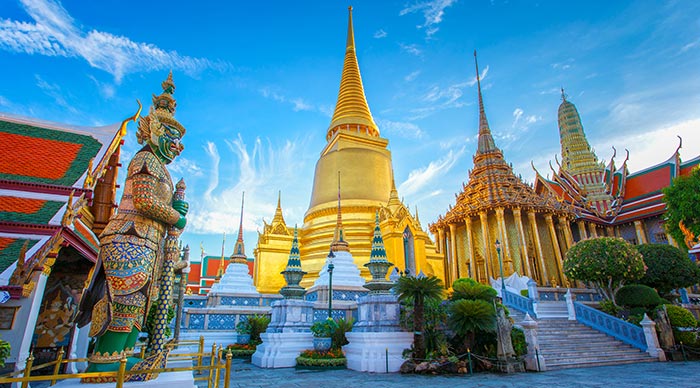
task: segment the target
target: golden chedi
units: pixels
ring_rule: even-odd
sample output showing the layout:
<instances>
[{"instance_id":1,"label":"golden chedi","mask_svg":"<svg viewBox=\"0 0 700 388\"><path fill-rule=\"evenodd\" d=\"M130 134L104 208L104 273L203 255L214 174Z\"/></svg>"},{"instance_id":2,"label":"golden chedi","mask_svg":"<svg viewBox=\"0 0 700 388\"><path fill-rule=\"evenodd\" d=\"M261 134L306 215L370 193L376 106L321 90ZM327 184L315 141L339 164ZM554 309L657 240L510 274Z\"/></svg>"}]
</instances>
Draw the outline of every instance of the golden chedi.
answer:
<instances>
[{"instance_id":1,"label":"golden chedi","mask_svg":"<svg viewBox=\"0 0 700 388\"><path fill-rule=\"evenodd\" d=\"M307 288L316 280L328 254L336 226L339 178L344 235L357 266L362 269L362 276L367 279L372 278L364 265L369 261L376 211L380 216L380 225L386 246L387 254L400 270L416 273L421 271L444 278L444 260L418 221L399 199L393 180L393 171L390 152L387 148L388 140L381 137L366 100L356 54L351 9L350 7L345 57L336 107L326 135L327 144L322 151L316 167L310 204L299 232L299 247L303 269L308 272L300 285ZM255 283L261 293L277 292L285 283L280 273L285 267L294 232L285 224L279 204L272 224L265 224L255 251Z\"/></svg>"}]
</instances>

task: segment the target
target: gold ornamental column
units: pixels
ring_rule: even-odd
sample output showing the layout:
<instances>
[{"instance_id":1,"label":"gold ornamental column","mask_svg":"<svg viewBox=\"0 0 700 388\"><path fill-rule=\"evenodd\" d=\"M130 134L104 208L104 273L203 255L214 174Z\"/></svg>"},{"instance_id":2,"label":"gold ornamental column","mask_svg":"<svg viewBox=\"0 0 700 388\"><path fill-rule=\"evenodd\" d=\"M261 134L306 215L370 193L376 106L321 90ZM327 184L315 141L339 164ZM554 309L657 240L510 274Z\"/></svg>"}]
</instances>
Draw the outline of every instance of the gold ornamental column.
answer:
<instances>
[{"instance_id":1,"label":"gold ornamental column","mask_svg":"<svg viewBox=\"0 0 700 388\"><path fill-rule=\"evenodd\" d=\"M583 220L578 220L577 223L579 231L580 236L580 240L585 240L588 238L586 230L585 223Z\"/></svg>"},{"instance_id":2,"label":"gold ornamental column","mask_svg":"<svg viewBox=\"0 0 700 388\"><path fill-rule=\"evenodd\" d=\"M453 282L459 278L459 274L457 254L456 247L456 225L452 223L449 224L450 234L450 255L452 263L451 264L452 276Z\"/></svg>"},{"instance_id":3,"label":"gold ornamental column","mask_svg":"<svg viewBox=\"0 0 700 388\"><path fill-rule=\"evenodd\" d=\"M514 271L514 267L511 254L510 253L510 246L505 223L504 214L504 209L502 208L495 209L496 213L499 232L503 243L502 258L504 266L504 277L511 275Z\"/></svg>"},{"instance_id":4,"label":"gold ornamental column","mask_svg":"<svg viewBox=\"0 0 700 388\"><path fill-rule=\"evenodd\" d=\"M516 227L518 234L520 246L521 260L521 267L525 276L532 278L530 264L528 255L527 246L524 230L522 222L522 218L521 209L518 207L511 209L515 220Z\"/></svg>"},{"instance_id":5,"label":"gold ornamental column","mask_svg":"<svg viewBox=\"0 0 700 388\"><path fill-rule=\"evenodd\" d=\"M444 232L442 228L438 228L438 236L437 240L438 249L439 253L445 254L443 247L444 236Z\"/></svg>"},{"instance_id":6,"label":"gold ornamental column","mask_svg":"<svg viewBox=\"0 0 700 388\"><path fill-rule=\"evenodd\" d=\"M573 235L571 229L571 221L569 218L565 217L562 220L560 217L560 222L563 222L563 228L568 248L569 250L574 243Z\"/></svg>"},{"instance_id":7,"label":"gold ornamental column","mask_svg":"<svg viewBox=\"0 0 700 388\"><path fill-rule=\"evenodd\" d=\"M666 232L665 233L669 244L677 248L678 248L678 244L672 236Z\"/></svg>"},{"instance_id":8,"label":"gold ornamental column","mask_svg":"<svg viewBox=\"0 0 700 388\"><path fill-rule=\"evenodd\" d=\"M606 226L606 233L607 237L615 237L615 235L614 228L611 226Z\"/></svg>"},{"instance_id":9,"label":"gold ornamental column","mask_svg":"<svg viewBox=\"0 0 700 388\"><path fill-rule=\"evenodd\" d=\"M438 252L442 254L444 258L444 272L445 280L446 284L451 284L450 272L449 268L448 256L445 251L444 246L444 231L442 227L438 227L437 248Z\"/></svg>"},{"instance_id":10,"label":"gold ornamental column","mask_svg":"<svg viewBox=\"0 0 700 388\"><path fill-rule=\"evenodd\" d=\"M466 255L469 261L469 272L472 279L479 281L477 274L475 271L475 269L472 238L472 230L471 217L467 216L465 219L466 234L467 250Z\"/></svg>"},{"instance_id":11,"label":"gold ornamental column","mask_svg":"<svg viewBox=\"0 0 700 388\"><path fill-rule=\"evenodd\" d=\"M558 273L559 281L559 285L564 285L563 265L563 261L559 244L554 225L553 220L552 214L547 213L549 214L545 214L545 218L550 234L550 236L554 250L556 261L556 265Z\"/></svg>"},{"instance_id":12,"label":"gold ornamental column","mask_svg":"<svg viewBox=\"0 0 700 388\"><path fill-rule=\"evenodd\" d=\"M492 277L491 268L491 252L489 238L489 233L487 215L487 211L481 211L479 214L481 223L483 244L484 250L484 256L485 270L488 283Z\"/></svg>"},{"instance_id":13,"label":"gold ornamental column","mask_svg":"<svg viewBox=\"0 0 700 388\"><path fill-rule=\"evenodd\" d=\"M539 257L541 271L540 274L541 278L539 280L540 285L545 285L547 281L548 276L543 254L542 247L537 227L536 220L536 216L534 211L530 210L527 215L534 238L537 253Z\"/></svg>"},{"instance_id":14,"label":"gold ornamental column","mask_svg":"<svg viewBox=\"0 0 700 388\"><path fill-rule=\"evenodd\" d=\"M638 244L646 244L647 242L646 234L644 233L643 226L640 220L635 220L634 223Z\"/></svg>"},{"instance_id":15,"label":"gold ornamental column","mask_svg":"<svg viewBox=\"0 0 700 388\"><path fill-rule=\"evenodd\" d=\"M597 225L593 223L589 223L588 225L589 227L589 234L590 238L598 238L597 231Z\"/></svg>"}]
</instances>

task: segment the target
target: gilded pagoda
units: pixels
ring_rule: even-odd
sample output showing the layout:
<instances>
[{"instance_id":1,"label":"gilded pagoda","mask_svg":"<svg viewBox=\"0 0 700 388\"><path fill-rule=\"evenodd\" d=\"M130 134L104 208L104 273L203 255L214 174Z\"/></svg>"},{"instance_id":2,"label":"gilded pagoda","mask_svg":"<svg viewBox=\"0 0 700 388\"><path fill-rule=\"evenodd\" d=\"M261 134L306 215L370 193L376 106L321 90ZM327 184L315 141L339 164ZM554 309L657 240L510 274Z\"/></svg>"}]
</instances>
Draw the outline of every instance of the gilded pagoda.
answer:
<instances>
[{"instance_id":1,"label":"gilded pagoda","mask_svg":"<svg viewBox=\"0 0 700 388\"><path fill-rule=\"evenodd\" d=\"M486 284L492 279L500 277L500 264L502 261L504 277L516 272L532 278L540 285L560 285L566 282L562 270L564 253L574 243L569 225L574 216L572 207L565 202L559 201L550 193L538 194L515 174L494 141L485 112L475 52L479 109L478 147L473 159L474 167L469 174L469 180L456 197L456 203L429 228L437 236L440 252L445 252L448 265L446 276L448 284L461 277L470 277Z\"/></svg>"},{"instance_id":2,"label":"gilded pagoda","mask_svg":"<svg viewBox=\"0 0 700 388\"><path fill-rule=\"evenodd\" d=\"M335 230L338 198L337 183L339 174L342 181L340 192L345 237L356 264L362 269L362 276L369 280L370 275L364 264L369 261L376 211L380 216L380 224L388 255L401 271L422 272L443 277L443 256L439 253L418 220L399 199L394 183L392 163L387 139L381 137L366 100L356 53L351 9L350 7L345 56L337 102L331 122L326 132L327 143L322 151L316 166L310 204L299 232L299 247L303 269L308 272L300 284L306 288L315 281L326 259ZM285 268L293 238L293 231L285 224L279 204L271 224L265 224L255 249L255 283L260 292L277 292L285 283L281 273Z\"/></svg>"},{"instance_id":3,"label":"gilded pagoda","mask_svg":"<svg viewBox=\"0 0 700 388\"><path fill-rule=\"evenodd\" d=\"M685 162L681 161L679 152L682 142L675 151L666 161L634 173L629 173L627 166L628 153L620 167L615 166L616 149L607 164L600 162L586 138L579 113L575 105L568 100L562 88L562 101L558 110L558 119L561 148L562 162L555 158L558 169L551 166L552 178L547 180L538 171L534 188L537 193L552 195L574 207L575 215L572 224L573 237L575 241L604 236L620 237L633 244L656 243L678 245L665 230L663 215L665 208L661 189L669 185L674 177L689 174L692 169L700 164L700 157L696 157Z\"/></svg>"}]
</instances>

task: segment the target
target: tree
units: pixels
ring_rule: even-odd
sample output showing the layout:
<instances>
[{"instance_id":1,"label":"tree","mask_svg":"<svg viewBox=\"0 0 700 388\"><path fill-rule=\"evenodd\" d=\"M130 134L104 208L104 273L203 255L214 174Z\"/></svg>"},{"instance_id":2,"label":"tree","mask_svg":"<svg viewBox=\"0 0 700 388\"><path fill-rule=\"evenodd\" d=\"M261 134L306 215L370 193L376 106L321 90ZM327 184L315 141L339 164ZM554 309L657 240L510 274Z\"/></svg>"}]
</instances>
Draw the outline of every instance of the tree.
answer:
<instances>
[{"instance_id":1,"label":"tree","mask_svg":"<svg viewBox=\"0 0 700 388\"><path fill-rule=\"evenodd\" d=\"M662 190L664 194L663 199L667 206L665 215L666 221L665 227L669 233L681 246L685 246L684 237L679 225L680 221L696 236L700 236L700 168L694 168L690 174L686 176L681 176L674 178L672 184Z\"/></svg>"},{"instance_id":2,"label":"tree","mask_svg":"<svg viewBox=\"0 0 700 388\"><path fill-rule=\"evenodd\" d=\"M577 243L567 252L564 264L564 273L568 278L587 282L591 282L605 298L615 303L615 293L628 281L634 281L641 278L645 273L643 257L634 247L622 239L609 237L603 237L592 239L584 240Z\"/></svg>"},{"instance_id":3,"label":"tree","mask_svg":"<svg viewBox=\"0 0 700 388\"><path fill-rule=\"evenodd\" d=\"M424 315L424 306L426 300L438 300L442 297L444 290L443 284L441 280L435 276L423 277L404 276L406 277L400 277L394 289L400 301L412 301L414 310L413 318L414 338L414 359L425 359L425 348L423 331Z\"/></svg>"},{"instance_id":4,"label":"tree","mask_svg":"<svg viewBox=\"0 0 700 388\"><path fill-rule=\"evenodd\" d=\"M696 284L700 278L700 269L696 264L691 261L689 257L674 246L662 244L644 244L635 247L642 255L647 268L645 275L641 278L640 283L657 289L661 295L666 295L674 289L687 287Z\"/></svg>"},{"instance_id":5,"label":"tree","mask_svg":"<svg viewBox=\"0 0 700 388\"><path fill-rule=\"evenodd\" d=\"M454 301L462 299L473 300L482 300L490 303L498 297L497 292L495 289L488 285L481 284L470 278L461 278L453 282L453 292L450 299Z\"/></svg>"}]
</instances>

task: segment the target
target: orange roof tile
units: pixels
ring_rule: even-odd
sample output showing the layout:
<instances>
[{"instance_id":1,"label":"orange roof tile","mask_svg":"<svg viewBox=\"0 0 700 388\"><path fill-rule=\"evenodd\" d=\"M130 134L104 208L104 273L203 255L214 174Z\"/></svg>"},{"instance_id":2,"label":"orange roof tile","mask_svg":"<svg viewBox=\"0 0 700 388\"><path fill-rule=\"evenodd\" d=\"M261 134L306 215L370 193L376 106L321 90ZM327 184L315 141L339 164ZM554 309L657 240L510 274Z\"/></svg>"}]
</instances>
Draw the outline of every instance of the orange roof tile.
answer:
<instances>
[{"instance_id":1,"label":"orange roof tile","mask_svg":"<svg viewBox=\"0 0 700 388\"><path fill-rule=\"evenodd\" d=\"M0 159L0 173L14 175L31 176L54 180L62 178L70 167L83 145L74 143L26 136L16 134L0 132L0 144L4 144Z\"/></svg>"},{"instance_id":2,"label":"orange roof tile","mask_svg":"<svg viewBox=\"0 0 700 388\"><path fill-rule=\"evenodd\" d=\"M35 213L41 209L47 201L43 200L26 198L1 196L2 200L0 202L0 212L11 212L27 214L31 214Z\"/></svg>"}]
</instances>

